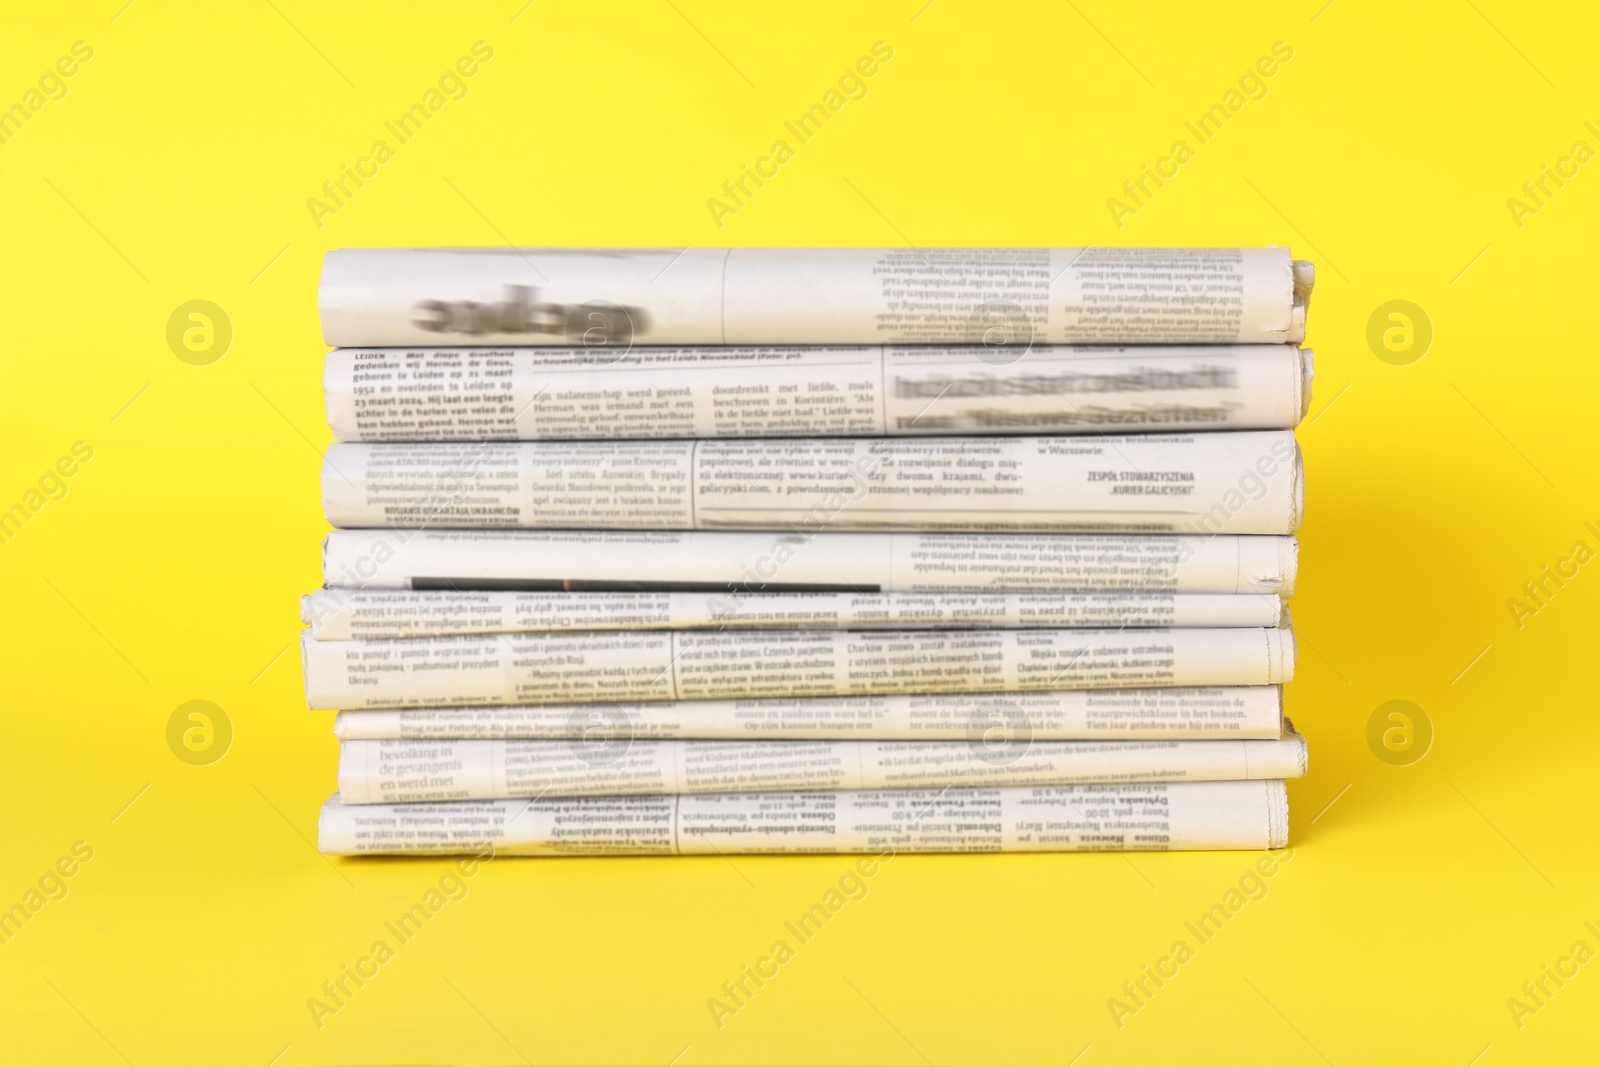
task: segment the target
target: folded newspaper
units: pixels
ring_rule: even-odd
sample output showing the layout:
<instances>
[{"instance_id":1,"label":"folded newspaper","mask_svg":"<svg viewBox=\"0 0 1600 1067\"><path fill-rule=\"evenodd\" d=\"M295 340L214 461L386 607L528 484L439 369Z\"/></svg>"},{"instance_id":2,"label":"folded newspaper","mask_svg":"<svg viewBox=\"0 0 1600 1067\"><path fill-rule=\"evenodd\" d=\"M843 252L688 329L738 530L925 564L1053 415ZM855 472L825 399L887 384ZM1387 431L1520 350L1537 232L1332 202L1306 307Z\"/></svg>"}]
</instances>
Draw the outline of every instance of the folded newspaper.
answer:
<instances>
[{"instance_id":1,"label":"folded newspaper","mask_svg":"<svg viewBox=\"0 0 1600 1067\"><path fill-rule=\"evenodd\" d=\"M852 697L793 697L629 703L560 704L499 707L344 710L335 717L334 733L340 740L575 739L592 742L614 739L778 739L971 740L998 725L1021 723L1035 740L1275 739L1284 735L1281 687L1264 685L1193 688L1047 691L998 694L900 694Z\"/></svg>"},{"instance_id":2,"label":"folded newspaper","mask_svg":"<svg viewBox=\"0 0 1600 1067\"><path fill-rule=\"evenodd\" d=\"M331 444L321 476L325 515L337 527L465 527L834 530L864 529L1117 532L1198 535L1291 533L1299 526L1304 502L1301 459L1292 431L1242 431L1225 433L1107 437L996 437L401 444Z\"/></svg>"},{"instance_id":3,"label":"folded newspaper","mask_svg":"<svg viewBox=\"0 0 1600 1067\"><path fill-rule=\"evenodd\" d=\"M325 256L318 298L324 337L329 346L542 345L625 348L631 345L799 345L903 343L985 344L997 348L1039 343L1298 343L1302 338L1314 270L1282 248L1086 248L412 249L336 249Z\"/></svg>"},{"instance_id":4,"label":"folded newspaper","mask_svg":"<svg viewBox=\"0 0 1600 1067\"><path fill-rule=\"evenodd\" d=\"M1298 778L1306 773L1306 745L1296 733L1274 740L1038 741L1033 739L1021 713L974 724L972 738L962 741L783 741L583 739L558 740L342 741L338 777L340 799L347 804L422 802L508 798L993 787Z\"/></svg>"},{"instance_id":5,"label":"folded newspaper","mask_svg":"<svg viewBox=\"0 0 1600 1067\"><path fill-rule=\"evenodd\" d=\"M1289 345L1229 345L1119 348L1040 345L997 350L978 346L878 346L635 348L625 352L604 348L517 348L339 349L328 354L324 377L328 422L337 440L367 442L403 441L773 437L1136 432L1293 428L1309 406L1312 354Z\"/></svg>"},{"instance_id":6,"label":"folded newspaper","mask_svg":"<svg viewBox=\"0 0 1600 1067\"><path fill-rule=\"evenodd\" d=\"M325 589L301 598L301 618L314 640L327 641L520 632L777 629L914 630L1271 627L1283 624L1285 612L1281 597L1269 594L1078 593L753 593L458 591L349 590Z\"/></svg>"},{"instance_id":7,"label":"folded newspaper","mask_svg":"<svg viewBox=\"0 0 1600 1067\"><path fill-rule=\"evenodd\" d=\"M1290 536L1141 536L1078 534L767 533L755 532L449 530L335 530L324 540L323 579L329 588L564 591L755 592L1138 591L1292 594L1297 562L1297 542Z\"/></svg>"},{"instance_id":8,"label":"folded newspaper","mask_svg":"<svg viewBox=\"0 0 1600 1067\"><path fill-rule=\"evenodd\" d=\"M696 795L476 801L412 804L346 805L335 796L324 805L319 820L319 849L330 854L468 854L477 856L678 855L869 853L887 858L899 853L1234 850L1283 848L1288 840L1288 798L1283 780L1052 787Z\"/></svg>"},{"instance_id":9,"label":"folded newspaper","mask_svg":"<svg viewBox=\"0 0 1600 1067\"><path fill-rule=\"evenodd\" d=\"M334 710L416 707L541 704L957 692L990 692L1279 684L1293 677L1295 644L1287 629L1235 629L844 632L687 631L561 634L509 634L320 642L303 633L301 648L309 707Z\"/></svg>"}]
</instances>

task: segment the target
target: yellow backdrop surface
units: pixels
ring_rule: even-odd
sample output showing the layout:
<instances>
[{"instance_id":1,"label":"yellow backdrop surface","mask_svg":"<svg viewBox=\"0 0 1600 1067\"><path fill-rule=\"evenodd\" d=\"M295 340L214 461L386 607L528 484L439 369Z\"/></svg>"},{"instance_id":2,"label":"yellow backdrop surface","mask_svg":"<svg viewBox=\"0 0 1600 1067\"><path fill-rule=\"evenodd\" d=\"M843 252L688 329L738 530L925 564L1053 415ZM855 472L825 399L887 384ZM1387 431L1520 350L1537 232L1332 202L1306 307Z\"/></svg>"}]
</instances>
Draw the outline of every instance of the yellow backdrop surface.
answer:
<instances>
[{"instance_id":1,"label":"yellow backdrop surface","mask_svg":"<svg viewBox=\"0 0 1600 1067\"><path fill-rule=\"evenodd\" d=\"M1593 6L1461 3L1003 4L950 0L769 6L692 0L435 4L99 2L8 10L1 50L0 127L0 510L18 506L0 544L6 696L0 906L25 908L0 945L0 1060L120 1064L588 1063L1133 1064L1161 1056L1279 1064L1592 1062L1600 1043L1600 863L1596 859L1595 627L1600 601L1594 314L1600 186L1600 85ZM731 1016L707 1008L850 868L842 857L494 861L463 879L428 924L332 1013L308 1007L452 869L446 860L331 862L314 849L316 811L335 783L330 715L305 710L297 660L297 596L319 583L322 346L314 296L322 253L346 245L504 245L1289 245L1319 268L1309 332L1320 372L1303 442L1310 484L1296 613L1303 653L1287 704L1312 747L1310 776L1291 784L1293 856L1252 878L1254 853L896 858ZM232 735L223 759L195 766L168 742L174 709L198 699L221 708ZM723 189L784 140L791 151L774 176L735 202ZM168 333L175 312L195 300L215 304L212 338ZM1126 989L1182 940L1193 957L1134 1001ZM1368 730L1377 708L1407 700L1411 737ZM831 118L803 144L784 125L820 102ZM1203 943L1186 926L1221 903L1227 922ZM893 52L869 78L840 80L875 47ZM387 128L416 103L429 118L402 140Z\"/></svg>"}]
</instances>

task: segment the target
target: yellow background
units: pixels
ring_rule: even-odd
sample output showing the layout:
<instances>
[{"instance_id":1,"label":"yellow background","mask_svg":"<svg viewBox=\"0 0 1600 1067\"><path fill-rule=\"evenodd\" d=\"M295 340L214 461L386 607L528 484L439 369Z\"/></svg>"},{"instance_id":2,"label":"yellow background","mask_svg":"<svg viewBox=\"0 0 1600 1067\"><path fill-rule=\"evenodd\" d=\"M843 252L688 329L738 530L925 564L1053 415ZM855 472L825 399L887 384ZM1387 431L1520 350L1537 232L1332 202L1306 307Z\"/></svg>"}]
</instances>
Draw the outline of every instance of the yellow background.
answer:
<instances>
[{"instance_id":1,"label":"yellow background","mask_svg":"<svg viewBox=\"0 0 1600 1067\"><path fill-rule=\"evenodd\" d=\"M0 552L6 693L0 904L9 905L80 839L95 855L0 953L0 1059L117 1064L556 1063L1141 1063L1159 1055L1273 1064L1592 1062L1600 1045L1600 962L1590 962L1518 1029L1505 1002L1600 924L1594 689L1600 564L1590 563L1519 629L1506 603L1597 521L1594 304L1600 163L1589 163L1519 228L1506 202L1600 123L1593 7L1475 1L1004 5L951 0L770 6L692 1L403 4L99 2L11 9L0 42L0 104L17 100L79 39L95 54L0 152L0 507L16 503L77 440L95 456ZM495 862L319 1030L305 1004L447 870L446 861L328 862L310 844L336 769L329 715L305 711L295 653L296 597L319 582L320 338L314 296L322 252L339 246L503 243L560 245L1291 245L1320 270L1309 330L1320 370L1304 444L1311 487L1295 613L1304 648L1288 706L1312 745L1311 775L1291 785L1294 860L1120 1030L1105 1003L1235 885L1255 856L1238 854L899 857L720 1031L705 1005L848 868L842 857ZM869 86L719 231L704 203L880 39L896 50ZM479 39L495 58L339 212L316 227L305 204ZM1158 156L1280 39L1295 57L1120 230L1105 202ZM231 751L212 767L186 766L166 746L167 717L192 698L217 702L236 729ZM1419 704L1437 732L1426 758L1406 768L1381 763L1365 742L1368 716L1391 698ZM168 315L192 298L223 306L236 336L211 366L180 363L164 340ZM1436 337L1420 362L1392 367L1367 347L1367 318L1392 298L1425 308Z\"/></svg>"}]
</instances>

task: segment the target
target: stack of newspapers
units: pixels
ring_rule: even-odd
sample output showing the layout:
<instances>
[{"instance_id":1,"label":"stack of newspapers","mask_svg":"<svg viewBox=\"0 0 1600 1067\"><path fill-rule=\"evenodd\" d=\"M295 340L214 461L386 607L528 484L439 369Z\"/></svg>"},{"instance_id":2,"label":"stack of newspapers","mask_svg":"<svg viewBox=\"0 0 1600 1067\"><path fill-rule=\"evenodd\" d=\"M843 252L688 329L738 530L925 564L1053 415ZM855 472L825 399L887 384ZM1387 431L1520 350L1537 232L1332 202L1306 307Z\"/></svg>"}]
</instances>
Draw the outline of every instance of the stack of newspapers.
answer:
<instances>
[{"instance_id":1,"label":"stack of newspapers","mask_svg":"<svg viewBox=\"0 0 1600 1067\"><path fill-rule=\"evenodd\" d=\"M1286 780L1306 772L1306 744L1282 715L1296 650L1286 608L1295 578L1304 475L1293 431L1308 406L1312 353L1301 348L1313 270L1283 249L684 249L340 250L327 255L318 299L329 352L324 383L333 443L323 469L325 587L303 599L303 660L309 705L337 711L338 791L321 812L320 847L330 853L634 854L1262 849L1286 844Z\"/></svg>"}]
</instances>

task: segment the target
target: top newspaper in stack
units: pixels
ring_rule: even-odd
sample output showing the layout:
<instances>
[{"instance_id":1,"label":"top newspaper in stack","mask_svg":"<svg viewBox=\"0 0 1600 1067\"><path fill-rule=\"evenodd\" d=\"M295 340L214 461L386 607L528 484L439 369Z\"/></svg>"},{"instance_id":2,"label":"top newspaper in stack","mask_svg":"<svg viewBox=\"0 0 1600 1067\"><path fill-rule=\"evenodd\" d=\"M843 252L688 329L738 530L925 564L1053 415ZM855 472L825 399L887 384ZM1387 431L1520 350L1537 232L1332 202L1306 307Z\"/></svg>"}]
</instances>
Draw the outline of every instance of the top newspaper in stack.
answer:
<instances>
[{"instance_id":1,"label":"top newspaper in stack","mask_svg":"<svg viewBox=\"0 0 1600 1067\"><path fill-rule=\"evenodd\" d=\"M1059 433L1292 428L1308 402L1312 358L1288 343L1301 337L1310 270L1280 250L991 250L924 252L931 290L924 295L909 290L903 254L872 250L772 250L671 253L656 251L485 252L348 250L328 256L322 302L330 341L426 344L428 348L338 350L329 356L325 378L329 422L337 438L351 442ZM617 299L540 301L528 279L549 272L575 291L602 291ZM461 294L502 274L510 296L498 303ZM1140 342L1133 348L1060 342ZM662 267L641 288L641 267ZM1044 278L1042 261L1065 263ZM448 289L458 300L423 296ZM730 337L729 318L744 325Z\"/></svg>"},{"instance_id":2,"label":"top newspaper in stack","mask_svg":"<svg viewBox=\"0 0 1600 1067\"><path fill-rule=\"evenodd\" d=\"M318 298L326 342L333 346L557 345L622 348L632 345L1089 344L1294 344L1302 340L1313 269L1283 249L701 249L347 249L328 253Z\"/></svg>"}]
</instances>

